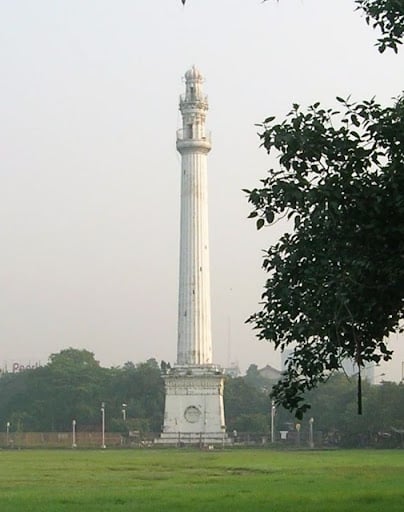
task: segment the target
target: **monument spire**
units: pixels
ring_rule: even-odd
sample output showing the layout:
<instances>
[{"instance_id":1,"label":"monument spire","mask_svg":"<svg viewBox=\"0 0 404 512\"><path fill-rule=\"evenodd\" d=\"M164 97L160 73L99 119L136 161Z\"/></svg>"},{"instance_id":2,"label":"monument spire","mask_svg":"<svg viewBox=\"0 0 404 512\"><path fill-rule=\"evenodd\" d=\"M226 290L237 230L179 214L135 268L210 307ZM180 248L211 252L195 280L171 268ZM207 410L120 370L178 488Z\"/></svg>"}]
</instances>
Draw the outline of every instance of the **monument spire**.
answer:
<instances>
[{"instance_id":1,"label":"monument spire","mask_svg":"<svg viewBox=\"0 0 404 512\"><path fill-rule=\"evenodd\" d=\"M212 363L211 319L208 224L207 173L207 155L211 148L210 136L206 133L205 123L206 113L208 109L207 97L202 92L203 75L193 66L185 75L185 94L180 96L180 109L182 116L182 129L177 131L177 149L181 155L181 209L178 325L177 365L203 365Z\"/></svg>"}]
</instances>

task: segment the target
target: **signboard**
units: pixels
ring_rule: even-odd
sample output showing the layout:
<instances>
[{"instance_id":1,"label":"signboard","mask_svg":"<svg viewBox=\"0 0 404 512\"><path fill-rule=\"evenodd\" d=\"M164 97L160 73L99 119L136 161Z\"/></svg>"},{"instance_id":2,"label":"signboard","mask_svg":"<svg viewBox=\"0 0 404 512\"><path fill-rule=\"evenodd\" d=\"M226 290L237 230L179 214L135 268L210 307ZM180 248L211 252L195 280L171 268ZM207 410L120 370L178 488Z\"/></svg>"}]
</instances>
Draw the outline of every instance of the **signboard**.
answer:
<instances>
[{"instance_id":1,"label":"signboard","mask_svg":"<svg viewBox=\"0 0 404 512\"><path fill-rule=\"evenodd\" d=\"M41 366L40 362L31 363L30 361L28 362L14 361L11 365L7 363L8 362L3 363L2 368L0 366L0 375L5 374L9 372L11 367L11 373L17 373L28 370L32 370L40 367Z\"/></svg>"}]
</instances>

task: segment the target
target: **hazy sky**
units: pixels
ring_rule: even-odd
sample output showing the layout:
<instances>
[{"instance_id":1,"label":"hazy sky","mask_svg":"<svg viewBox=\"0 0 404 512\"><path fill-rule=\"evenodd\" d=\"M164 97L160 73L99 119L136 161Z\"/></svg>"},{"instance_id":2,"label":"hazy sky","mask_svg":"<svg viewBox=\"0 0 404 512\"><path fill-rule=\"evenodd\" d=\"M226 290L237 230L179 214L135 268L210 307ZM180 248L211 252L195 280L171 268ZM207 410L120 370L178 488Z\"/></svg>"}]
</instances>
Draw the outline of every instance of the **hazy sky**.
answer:
<instances>
[{"instance_id":1,"label":"hazy sky","mask_svg":"<svg viewBox=\"0 0 404 512\"><path fill-rule=\"evenodd\" d=\"M185 7L177 0L0 0L0 245L0 363L47 361L48 355L70 346L92 350L103 366L142 361L150 357L175 363L176 343L179 229L180 158L175 148L175 134L180 122L177 99L184 87L182 77L191 64L199 67L206 79L204 87L209 99L208 128L212 131L213 147L208 159L214 361L224 365L236 360L244 370L252 362L279 367L280 356L266 343L257 341L245 320L257 308L265 275L260 269L262 250L279 235L276 229L255 230L254 223L246 218L250 210L241 189L255 186L273 163L259 146L256 124L271 114L283 116L295 102L306 105L318 100L332 107L336 95L362 99L374 96L386 103L403 89L403 53L379 55L373 45L377 35L354 10L354 0L268 0L188 0ZM396 339L392 347L398 347L394 362L379 370L399 380L404 351Z\"/></svg>"}]
</instances>

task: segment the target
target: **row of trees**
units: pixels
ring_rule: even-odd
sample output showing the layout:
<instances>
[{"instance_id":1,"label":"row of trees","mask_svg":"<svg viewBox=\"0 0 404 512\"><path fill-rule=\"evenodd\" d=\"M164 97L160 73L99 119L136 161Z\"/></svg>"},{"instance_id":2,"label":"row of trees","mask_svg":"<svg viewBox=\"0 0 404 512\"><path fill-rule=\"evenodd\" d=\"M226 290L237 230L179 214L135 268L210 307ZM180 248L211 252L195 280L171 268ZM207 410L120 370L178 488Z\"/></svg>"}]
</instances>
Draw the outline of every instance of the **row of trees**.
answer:
<instances>
[{"instance_id":1,"label":"row of trees","mask_svg":"<svg viewBox=\"0 0 404 512\"><path fill-rule=\"evenodd\" d=\"M129 362L118 368L102 368L89 351L69 348L51 356L46 366L13 374L5 374L0 380L0 423L4 427L8 421L12 431L70 431L73 418L77 421L78 429L100 430L100 403L105 402L107 430L125 433L129 430L158 433L163 422L164 406L164 384L162 376L168 365L164 362L159 365L154 358L139 364ZM381 433L388 434L394 429L404 429L404 386L388 382L375 386L364 383L364 415L358 416L355 411L356 397L355 383L347 379L345 375L335 374L327 383L310 392L306 397L311 406L310 416L314 418L316 431L322 431L324 438L337 439L340 444L355 445L363 438L376 439ZM260 375L256 365L251 365L244 377L226 377L225 392L224 396L227 430L269 435L271 420L271 400L269 394L273 383ZM296 429L296 419L286 409L276 408L275 431ZM301 423L304 430L309 419Z\"/></svg>"},{"instance_id":2,"label":"row of trees","mask_svg":"<svg viewBox=\"0 0 404 512\"><path fill-rule=\"evenodd\" d=\"M111 430L124 430L124 414L132 419L127 426L133 429L158 431L162 423L164 396L164 387L159 365L154 359L136 365L129 362L118 368L102 368L91 352L69 348L51 356L47 365L31 370L15 373L7 373L0 380L0 421L9 421L14 430L37 431L66 431L70 429L72 420L76 419L80 428L99 430L100 407L103 401L106 405L107 428Z\"/></svg>"}]
</instances>

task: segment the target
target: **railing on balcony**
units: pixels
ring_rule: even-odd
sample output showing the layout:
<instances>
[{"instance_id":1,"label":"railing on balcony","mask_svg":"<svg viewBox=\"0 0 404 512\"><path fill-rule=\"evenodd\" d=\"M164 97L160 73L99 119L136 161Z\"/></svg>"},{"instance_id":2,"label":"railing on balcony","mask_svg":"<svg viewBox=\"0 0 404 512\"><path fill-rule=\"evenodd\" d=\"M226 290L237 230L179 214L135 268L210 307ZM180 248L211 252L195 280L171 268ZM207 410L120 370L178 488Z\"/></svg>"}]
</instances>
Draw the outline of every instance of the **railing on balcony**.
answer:
<instances>
[{"instance_id":1,"label":"railing on balcony","mask_svg":"<svg viewBox=\"0 0 404 512\"><path fill-rule=\"evenodd\" d=\"M203 95L198 97L196 94L192 94L187 96L186 94L181 94L180 97L180 103L191 102L199 102L204 104L208 104L208 95Z\"/></svg>"},{"instance_id":2,"label":"railing on balcony","mask_svg":"<svg viewBox=\"0 0 404 512\"><path fill-rule=\"evenodd\" d=\"M199 134L191 133L187 130L182 129L178 129L176 133L177 133L177 141L184 141L188 140L197 141L202 141L206 142L210 144L211 142L211 132L209 131L205 132L202 136L199 136Z\"/></svg>"}]
</instances>

